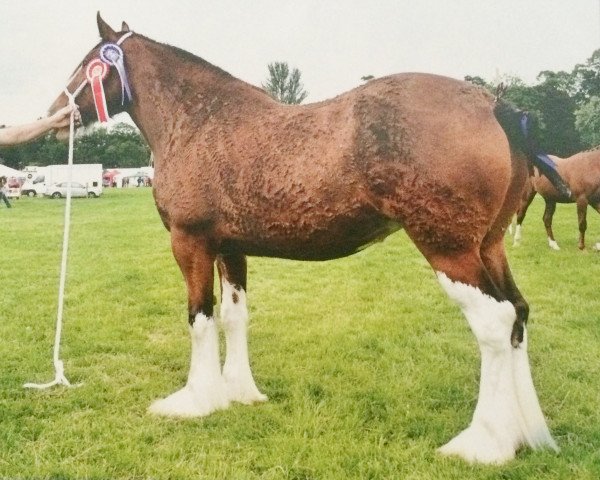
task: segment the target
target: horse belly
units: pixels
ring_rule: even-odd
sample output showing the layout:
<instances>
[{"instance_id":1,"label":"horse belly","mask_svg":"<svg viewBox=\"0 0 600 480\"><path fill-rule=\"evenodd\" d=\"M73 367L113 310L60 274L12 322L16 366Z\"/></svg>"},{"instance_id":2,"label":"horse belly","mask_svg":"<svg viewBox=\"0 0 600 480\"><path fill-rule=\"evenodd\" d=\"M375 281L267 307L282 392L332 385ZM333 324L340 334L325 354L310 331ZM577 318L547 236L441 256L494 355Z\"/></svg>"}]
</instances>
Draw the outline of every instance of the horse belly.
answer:
<instances>
[{"instance_id":1,"label":"horse belly","mask_svg":"<svg viewBox=\"0 0 600 480\"><path fill-rule=\"evenodd\" d=\"M321 219L317 222L310 218L299 219L294 222L283 220L257 223L245 226L243 235L230 235L222 239L220 250L224 253L237 252L252 256L262 256L301 260L326 260L344 257L355 253L383 239L402 227L399 223L372 213L371 214L346 217L335 217L327 220Z\"/></svg>"},{"instance_id":2,"label":"horse belly","mask_svg":"<svg viewBox=\"0 0 600 480\"><path fill-rule=\"evenodd\" d=\"M541 195L544 199L553 201L559 203L571 203L574 201L572 199L563 197L558 191L550 182L545 176L537 175L535 176L533 181L536 192Z\"/></svg>"}]
</instances>

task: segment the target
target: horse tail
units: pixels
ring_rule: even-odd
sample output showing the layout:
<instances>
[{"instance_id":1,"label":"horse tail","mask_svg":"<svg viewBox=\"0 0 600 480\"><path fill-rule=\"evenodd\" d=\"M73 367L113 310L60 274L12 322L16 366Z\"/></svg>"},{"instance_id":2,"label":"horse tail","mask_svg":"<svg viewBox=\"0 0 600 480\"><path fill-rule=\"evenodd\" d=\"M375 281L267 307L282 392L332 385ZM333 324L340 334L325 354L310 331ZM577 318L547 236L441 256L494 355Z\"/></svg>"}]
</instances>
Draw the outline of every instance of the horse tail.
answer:
<instances>
[{"instance_id":1,"label":"horse tail","mask_svg":"<svg viewBox=\"0 0 600 480\"><path fill-rule=\"evenodd\" d=\"M532 164L548 179L561 195L570 198L571 194L570 188L566 182L560 175L557 170L555 162L538 146L533 130L532 119L528 112L522 111L505 101L497 99L494 111L494 115L506 134L510 145L513 149L524 153Z\"/></svg>"}]
</instances>

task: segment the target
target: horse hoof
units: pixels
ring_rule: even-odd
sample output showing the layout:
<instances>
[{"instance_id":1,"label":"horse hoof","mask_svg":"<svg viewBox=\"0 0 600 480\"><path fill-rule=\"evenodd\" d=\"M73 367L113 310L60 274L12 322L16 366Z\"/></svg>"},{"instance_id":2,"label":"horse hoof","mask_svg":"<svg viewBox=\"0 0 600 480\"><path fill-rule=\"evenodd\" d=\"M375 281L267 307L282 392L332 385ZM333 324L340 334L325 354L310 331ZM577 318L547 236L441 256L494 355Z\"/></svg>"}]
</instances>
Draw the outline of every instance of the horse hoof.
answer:
<instances>
[{"instance_id":1,"label":"horse hoof","mask_svg":"<svg viewBox=\"0 0 600 480\"><path fill-rule=\"evenodd\" d=\"M246 381L235 380L225 374L224 376L225 382L225 386L228 398L230 401L250 405L256 403L266 402L269 398L260 392L256 386L252 378Z\"/></svg>"},{"instance_id":2,"label":"horse hoof","mask_svg":"<svg viewBox=\"0 0 600 480\"><path fill-rule=\"evenodd\" d=\"M554 250L559 252L560 248L556 241L553 240L549 240L549 247Z\"/></svg>"},{"instance_id":3,"label":"horse hoof","mask_svg":"<svg viewBox=\"0 0 600 480\"><path fill-rule=\"evenodd\" d=\"M515 321L511 334L511 344L513 348L518 348L523 341L524 335L524 325L522 321Z\"/></svg>"},{"instance_id":4,"label":"horse hoof","mask_svg":"<svg viewBox=\"0 0 600 480\"><path fill-rule=\"evenodd\" d=\"M463 431L449 442L438 449L439 453L445 456L458 456L471 463L496 464L500 464L512 460L515 456L515 449L512 443L501 445L499 441L491 436L483 427L472 426Z\"/></svg>"},{"instance_id":5,"label":"horse hoof","mask_svg":"<svg viewBox=\"0 0 600 480\"><path fill-rule=\"evenodd\" d=\"M224 409L229 406L229 401L222 391L220 395L213 391L211 396L197 392L189 386L185 387L166 398L155 401L148 409L149 413L163 416L187 418L206 416L217 410Z\"/></svg>"},{"instance_id":6,"label":"horse hoof","mask_svg":"<svg viewBox=\"0 0 600 480\"><path fill-rule=\"evenodd\" d=\"M256 392L243 393L241 392L234 392L229 395L229 401L241 403L246 405L250 405L256 403L263 403L268 401L268 397L257 390Z\"/></svg>"}]
</instances>

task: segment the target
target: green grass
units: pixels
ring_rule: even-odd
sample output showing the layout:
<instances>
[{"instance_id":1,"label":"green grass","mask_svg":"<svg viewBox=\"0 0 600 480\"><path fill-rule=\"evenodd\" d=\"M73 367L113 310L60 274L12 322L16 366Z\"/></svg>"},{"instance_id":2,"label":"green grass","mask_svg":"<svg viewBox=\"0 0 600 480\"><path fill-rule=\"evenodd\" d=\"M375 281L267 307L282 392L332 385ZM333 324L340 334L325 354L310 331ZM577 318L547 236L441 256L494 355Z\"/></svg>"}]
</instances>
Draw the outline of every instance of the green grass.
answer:
<instances>
[{"instance_id":1,"label":"green grass","mask_svg":"<svg viewBox=\"0 0 600 480\"><path fill-rule=\"evenodd\" d=\"M436 455L435 450L469 424L477 397L479 358L476 344L460 311L444 295L427 263L402 232L352 257L320 264L253 258L249 262L250 351L256 382L271 400L260 406L236 406L203 419L179 420L156 418L145 413L149 403L182 387L188 373L189 357L185 288L170 251L169 238L157 215L149 189L108 190L101 199L74 199L62 351L69 380L82 386L38 391L22 389L24 381L46 382L53 378L52 358L64 201L24 197L10 211L0 207L0 285L0 478L71 479L79 478L284 479L596 479L600 478L600 297L598 293L600 253L578 251L575 207L560 205L555 216L555 233L562 250L554 253L547 246L541 220L542 202L536 199L529 212L521 247L506 245L517 282L531 306L530 351L534 380L550 427L562 450L559 454L521 450L515 460L503 466L475 466ZM588 244L600 240L600 218L590 211Z\"/></svg>"}]
</instances>

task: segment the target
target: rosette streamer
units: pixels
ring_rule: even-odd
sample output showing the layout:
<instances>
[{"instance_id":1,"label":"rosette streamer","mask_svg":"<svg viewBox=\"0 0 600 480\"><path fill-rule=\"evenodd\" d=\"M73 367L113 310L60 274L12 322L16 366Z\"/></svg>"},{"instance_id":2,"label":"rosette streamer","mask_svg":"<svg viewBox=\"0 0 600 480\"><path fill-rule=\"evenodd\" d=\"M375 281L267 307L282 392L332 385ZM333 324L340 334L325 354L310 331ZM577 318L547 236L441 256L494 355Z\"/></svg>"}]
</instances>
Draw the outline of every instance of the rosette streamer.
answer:
<instances>
[{"instance_id":1,"label":"rosette streamer","mask_svg":"<svg viewBox=\"0 0 600 480\"><path fill-rule=\"evenodd\" d=\"M99 122L107 122L109 117L108 112L103 84L103 80L108 73L108 65L99 59L93 59L88 65L86 69L86 76L92 90L96 110Z\"/></svg>"}]
</instances>

